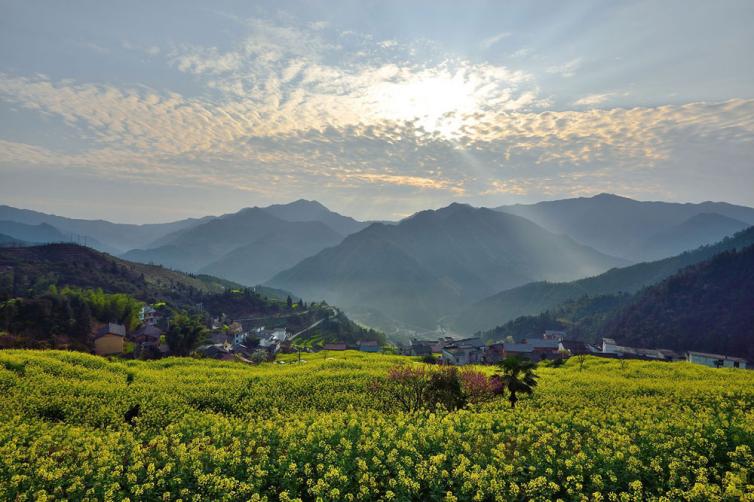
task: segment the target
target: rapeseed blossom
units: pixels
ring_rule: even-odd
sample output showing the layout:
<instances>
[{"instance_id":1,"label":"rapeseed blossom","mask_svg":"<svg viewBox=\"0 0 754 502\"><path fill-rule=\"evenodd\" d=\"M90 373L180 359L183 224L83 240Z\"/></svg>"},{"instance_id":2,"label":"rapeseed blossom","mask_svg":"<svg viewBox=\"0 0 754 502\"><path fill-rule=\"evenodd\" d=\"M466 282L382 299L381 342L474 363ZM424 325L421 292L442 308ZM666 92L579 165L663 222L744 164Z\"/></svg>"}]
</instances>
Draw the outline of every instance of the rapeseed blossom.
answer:
<instances>
[{"instance_id":1,"label":"rapeseed blossom","mask_svg":"<svg viewBox=\"0 0 754 502\"><path fill-rule=\"evenodd\" d=\"M370 392L372 382L399 364L422 364L406 358L376 354L347 353L344 360L310 357L307 364L246 366L237 363L186 359L165 359L157 361L109 361L89 355L49 351L1 351L0 356L0 500L325 500L454 500L458 501L517 500L754 500L754 372L705 368L682 363L629 362L624 368L614 361L588 358L582 372L571 362L559 368L541 368L539 387L512 411L504 397L452 412L445 410L404 412ZM132 426L122 417L135 403L141 406ZM8 369L4 363L26 363L24 375Z\"/></svg>"}]
</instances>

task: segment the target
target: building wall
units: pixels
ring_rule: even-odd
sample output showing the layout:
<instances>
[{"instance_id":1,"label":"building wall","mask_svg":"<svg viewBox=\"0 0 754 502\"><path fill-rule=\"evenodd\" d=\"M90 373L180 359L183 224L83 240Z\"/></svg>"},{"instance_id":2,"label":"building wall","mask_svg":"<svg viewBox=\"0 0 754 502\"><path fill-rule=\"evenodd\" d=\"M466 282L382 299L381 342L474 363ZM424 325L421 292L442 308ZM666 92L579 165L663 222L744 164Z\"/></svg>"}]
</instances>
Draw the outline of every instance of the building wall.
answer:
<instances>
[{"instance_id":1,"label":"building wall","mask_svg":"<svg viewBox=\"0 0 754 502\"><path fill-rule=\"evenodd\" d=\"M693 354L689 354L688 358L689 362L704 365L711 367L717 367L716 363L718 359L701 356ZM723 359L723 368L735 368L735 362L729 359ZM746 362L739 362L739 368L744 369L746 368Z\"/></svg>"},{"instance_id":2,"label":"building wall","mask_svg":"<svg viewBox=\"0 0 754 502\"><path fill-rule=\"evenodd\" d=\"M110 334L100 337L95 340L95 353L99 355L119 354L123 352L124 346L124 341L123 337Z\"/></svg>"}]
</instances>

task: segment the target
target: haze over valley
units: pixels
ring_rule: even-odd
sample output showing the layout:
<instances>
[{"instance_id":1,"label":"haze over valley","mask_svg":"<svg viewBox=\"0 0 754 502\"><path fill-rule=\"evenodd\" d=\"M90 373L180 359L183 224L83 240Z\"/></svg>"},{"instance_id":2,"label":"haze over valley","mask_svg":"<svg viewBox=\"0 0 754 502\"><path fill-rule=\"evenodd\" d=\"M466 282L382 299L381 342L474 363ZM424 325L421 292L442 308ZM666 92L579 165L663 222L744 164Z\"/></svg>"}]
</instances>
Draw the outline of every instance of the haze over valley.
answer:
<instances>
[{"instance_id":1,"label":"haze over valley","mask_svg":"<svg viewBox=\"0 0 754 502\"><path fill-rule=\"evenodd\" d=\"M754 224L754 208L711 202L696 204L644 202L609 194L587 197L489 209L456 203L436 210L425 210L396 222L363 222L329 210L319 202L303 200L263 207L249 207L233 213L155 225L117 224L99 220L78 220L4 206L0 210L0 232L10 245L73 242L87 245L130 261L161 266L181 272L213 276L249 287L265 285L310 301L324 300L343 309L351 317L398 340L442 334L470 335L479 330L491 329L522 315L535 315L584 295L632 293L725 250L742 248L754 243L743 230ZM736 234L736 240L717 243Z\"/></svg>"}]
</instances>

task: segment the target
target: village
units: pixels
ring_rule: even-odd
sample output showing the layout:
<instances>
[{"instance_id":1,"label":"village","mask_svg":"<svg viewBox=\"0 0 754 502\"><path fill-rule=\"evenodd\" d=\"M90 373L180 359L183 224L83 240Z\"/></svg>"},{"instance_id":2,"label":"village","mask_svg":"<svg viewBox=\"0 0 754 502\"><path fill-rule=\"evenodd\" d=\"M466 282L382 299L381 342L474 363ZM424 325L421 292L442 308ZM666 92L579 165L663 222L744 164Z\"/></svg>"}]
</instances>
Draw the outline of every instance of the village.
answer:
<instances>
[{"instance_id":1,"label":"village","mask_svg":"<svg viewBox=\"0 0 754 502\"><path fill-rule=\"evenodd\" d=\"M479 336L457 340L449 336L436 340L426 340L414 339L404 353L413 356L429 356L439 353L441 363L455 365L480 364L496 364L506 358L515 356L528 358L534 361L559 360L574 356L591 356L618 359L631 359L673 362L678 361L685 361L712 367L738 368L747 369L747 359L723 355L690 351L681 353L666 349L653 349L637 348L617 345L614 339L604 338L600 347L580 341L566 339L566 332L546 330L540 338L529 338L517 341L486 344Z\"/></svg>"},{"instance_id":2,"label":"village","mask_svg":"<svg viewBox=\"0 0 754 502\"><path fill-rule=\"evenodd\" d=\"M428 362L458 366L473 364L496 364L509 357L515 356L527 358L537 362L562 360L571 357L591 356L616 359L631 359L672 362L684 361L716 368L752 368L744 358L692 351L680 353L672 350L628 347L619 345L613 339L603 338L600 346L566 338L566 332L547 330L540 337L488 344L479 337L458 339L448 336L434 340L412 339L408 345L400 346L381 345L375 340L359 340L351 345L341 341L310 345L297 343L297 337L321 321L297 333L292 333L284 327L267 327L244 320L229 321L215 317L209 331L209 337L192 352L195 356L222 360L255 363L274 360L278 353L309 352L340 352L350 350L373 353L391 353L425 358ZM147 359L158 358L172 355L165 336L170 322L170 310L144 306L139 313L140 328L128 333L124 325L113 323L104 324L96 330L94 338L94 353L105 356L126 355Z\"/></svg>"}]
</instances>

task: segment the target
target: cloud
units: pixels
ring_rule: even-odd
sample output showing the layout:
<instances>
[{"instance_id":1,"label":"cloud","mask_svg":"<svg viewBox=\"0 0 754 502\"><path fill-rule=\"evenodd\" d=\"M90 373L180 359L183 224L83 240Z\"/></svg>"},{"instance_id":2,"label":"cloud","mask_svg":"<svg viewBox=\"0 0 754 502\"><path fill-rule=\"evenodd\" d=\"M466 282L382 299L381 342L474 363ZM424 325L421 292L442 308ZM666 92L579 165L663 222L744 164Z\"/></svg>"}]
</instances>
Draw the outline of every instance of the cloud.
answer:
<instances>
[{"instance_id":1,"label":"cloud","mask_svg":"<svg viewBox=\"0 0 754 502\"><path fill-rule=\"evenodd\" d=\"M480 47L485 50L489 49L505 38L510 37L512 33L508 32L502 32L485 39L480 42Z\"/></svg>"},{"instance_id":2,"label":"cloud","mask_svg":"<svg viewBox=\"0 0 754 502\"><path fill-rule=\"evenodd\" d=\"M533 49L528 47L524 47L517 50L510 55L511 58L524 58L534 53Z\"/></svg>"},{"instance_id":3,"label":"cloud","mask_svg":"<svg viewBox=\"0 0 754 502\"><path fill-rule=\"evenodd\" d=\"M448 190L457 195L463 195L464 191L462 187L458 186L453 186L452 182L425 177L386 174L382 173L360 173L356 174L345 174L342 179L351 180L358 180L388 185L408 186L421 189L444 190Z\"/></svg>"},{"instance_id":4,"label":"cloud","mask_svg":"<svg viewBox=\"0 0 754 502\"><path fill-rule=\"evenodd\" d=\"M587 194L599 191L658 193L667 181L690 169L703 174L705 164L725 167L725 159L740 158L729 169L746 164L754 152L754 100L739 99L716 103L699 102L655 107L584 109L607 102L615 93L592 94L578 99L573 110L552 111L534 75L521 69L455 58L414 59L408 47L349 36L364 55L354 58L327 26L280 26L267 21L242 21L249 32L231 48L176 46L154 53L196 83L200 91L191 96L165 89L60 80L41 75L0 74L0 101L35 115L58 118L87 143L79 152L60 152L51 147L0 139L0 166L26 166L78 170L118 179L151 180L182 186L208 186L279 198L315 192L348 193L356 197L402 198L407 208L441 199L506 196ZM574 74L582 60L578 59L554 68L562 75Z\"/></svg>"},{"instance_id":5,"label":"cloud","mask_svg":"<svg viewBox=\"0 0 754 502\"><path fill-rule=\"evenodd\" d=\"M574 102L574 105L579 106L591 106L601 104L605 102L615 95L615 93L602 93L600 94L592 94L581 98Z\"/></svg>"},{"instance_id":6,"label":"cloud","mask_svg":"<svg viewBox=\"0 0 754 502\"><path fill-rule=\"evenodd\" d=\"M565 63L558 65L551 66L546 69L546 72L552 74L556 74L561 76L567 78L574 76L577 69L581 66L582 62L582 58L576 58Z\"/></svg>"}]
</instances>

